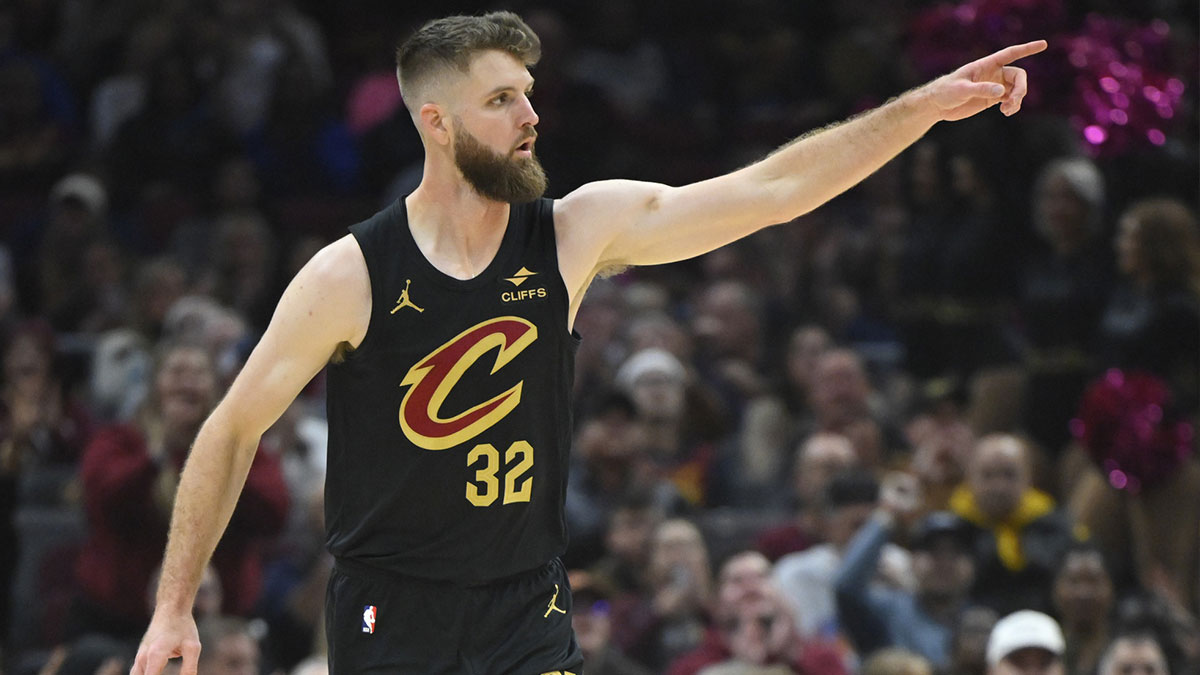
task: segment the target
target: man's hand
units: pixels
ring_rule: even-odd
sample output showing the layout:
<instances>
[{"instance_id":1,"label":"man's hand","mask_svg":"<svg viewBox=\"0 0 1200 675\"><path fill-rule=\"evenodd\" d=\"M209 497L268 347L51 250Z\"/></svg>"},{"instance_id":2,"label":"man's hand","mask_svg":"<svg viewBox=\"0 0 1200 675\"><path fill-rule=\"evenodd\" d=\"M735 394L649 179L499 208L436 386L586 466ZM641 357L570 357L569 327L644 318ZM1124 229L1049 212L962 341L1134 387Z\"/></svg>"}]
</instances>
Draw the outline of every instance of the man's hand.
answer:
<instances>
[{"instance_id":1,"label":"man's hand","mask_svg":"<svg viewBox=\"0 0 1200 675\"><path fill-rule=\"evenodd\" d=\"M1008 64L1046 49L1047 43L1044 39L1008 47L985 57L967 64L925 86L926 94L942 120L949 121L962 120L999 103L1001 112L1007 116L1014 114L1020 109L1021 102L1027 92L1027 75L1023 69Z\"/></svg>"},{"instance_id":2,"label":"man's hand","mask_svg":"<svg viewBox=\"0 0 1200 675\"><path fill-rule=\"evenodd\" d=\"M197 675L198 659L201 650L196 623L190 612L179 615L172 615L156 611L137 653L130 675L160 675L171 658L182 657L182 667L179 675Z\"/></svg>"},{"instance_id":3,"label":"man's hand","mask_svg":"<svg viewBox=\"0 0 1200 675\"><path fill-rule=\"evenodd\" d=\"M898 471L891 471L881 480L879 500L880 508L896 520L906 524L920 512L923 500L918 479L910 474Z\"/></svg>"}]
</instances>

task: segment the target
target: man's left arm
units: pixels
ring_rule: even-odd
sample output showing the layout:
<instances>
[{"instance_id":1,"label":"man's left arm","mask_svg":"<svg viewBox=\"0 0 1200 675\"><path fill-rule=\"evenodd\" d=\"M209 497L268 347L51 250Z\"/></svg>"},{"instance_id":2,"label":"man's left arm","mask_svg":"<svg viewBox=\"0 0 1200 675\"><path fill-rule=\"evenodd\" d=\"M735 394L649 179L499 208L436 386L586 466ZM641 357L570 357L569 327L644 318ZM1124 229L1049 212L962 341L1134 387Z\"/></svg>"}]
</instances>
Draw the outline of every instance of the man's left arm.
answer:
<instances>
[{"instance_id":1,"label":"man's left arm","mask_svg":"<svg viewBox=\"0 0 1200 675\"><path fill-rule=\"evenodd\" d=\"M1006 116L1016 113L1027 90L1026 73L1009 63L1044 50L1047 42L1039 40L1005 49L971 63L864 114L793 141L757 163L720 177L680 187L626 180L603 181L585 185L563 198L554 209L566 245L564 276L573 293L584 289L594 273L607 267L666 263L689 258L715 249L769 225L789 221L821 205L870 175L926 133L936 122L963 119L997 104Z\"/></svg>"}]
</instances>

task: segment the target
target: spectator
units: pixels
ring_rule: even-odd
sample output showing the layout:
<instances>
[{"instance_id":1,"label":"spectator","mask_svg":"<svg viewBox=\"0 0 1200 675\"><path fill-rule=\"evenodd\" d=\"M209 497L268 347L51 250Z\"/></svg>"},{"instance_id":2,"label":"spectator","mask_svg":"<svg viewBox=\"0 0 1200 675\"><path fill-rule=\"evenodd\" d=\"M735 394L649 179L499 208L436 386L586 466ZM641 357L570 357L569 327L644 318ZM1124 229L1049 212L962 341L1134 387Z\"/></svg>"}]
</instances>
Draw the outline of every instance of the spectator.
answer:
<instances>
[{"instance_id":1,"label":"spectator","mask_svg":"<svg viewBox=\"0 0 1200 675\"><path fill-rule=\"evenodd\" d=\"M1034 225L1043 245L1026 261L1019 293L1019 308L1026 346L1024 360L1028 375L1024 416L1031 438L1056 455L1069 437L1067 425L1092 369L1090 351L1098 322L1112 284L1112 251L1102 243L1105 184L1097 165L1087 158L1070 157L1052 161L1039 173L1033 197Z\"/></svg>"},{"instance_id":2,"label":"spectator","mask_svg":"<svg viewBox=\"0 0 1200 675\"><path fill-rule=\"evenodd\" d=\"M30 321L19 326L4 347L0 388L0 644L7 640L14 580L21 556L17 530L17 514L22 505L58 506L66 503L66 489L89 432L90 420L85 410L68 396L56 370L55 335L44 321Z\"/></svg>"},{"instance_id":3,"label":"spectator","mask_svg":"<svg viewBox=\"0 0 1200 675\"><path fill-rule=\"evenodd\" d=\"M1135 633L1120 634L1108 645L1100 661L1096 675L1170 675L1171 671L1162 648L1156 637L1149 633Z\"/></svg>"},{"instance_id":4,"label":"spectator","mask_svg":"<svg viewBox=\"0 0 1200 675\"><path fill-rule=\"evenodd\" d=\"M644 429L646 450L650 459L661 473L670 479L678 492L690 506L705 505L713 488L716 449L712 444L696 436L690 425L687 404L687 370L677 358L665 350L652 348L643 350L629 357L618 370L615 377L615 384L631 398Z\"/></svg>"},{"instance_id":5,"label":"spectator","mask_svg":"<svg viewBox=\"0 0 1200 675\"><path fill-rule=\"evenodd\" d=\"M573 603L572 612L572 625L587 665L589 675L650 675L650 671L629 659L611 643L612 626L611 607L614 592L602 579L581 570L574 570L569 575Z\"/></svg>"},{"instance_id":6,"label":"spectator","mask_svg":"<svg viewBox=\"0 0 1200 675\"><path fill-rule=\"evenodd\" d=\"M1065 637L1064 666L1067 675L1091 675L1097 672L1101 656L1110 638L1110 625L1114 603L1113 582L1100 549L1088 544L1078 544L1067 551L1056 573L1053 590L1054 607L1060 620Z\"/></svg>"},{"instance_id":7,"label":"spectator","mask_svg":"<svg viewBox=\"0 0 1200 675\"><path fill-rule=\"evenodd\" d=\"M1059 625L1050 616L1031 610L1021 610L1005 617L996 623L988 640L987 657L990 675L1064 675L1062 656L1064 649L1064 639Z\"/></svg>"},{"instance_id":8,"label":"spectator","mask_svg":"<svg viewBox=\"0 0 1200 675\"><path fill-rule=\"evenodd\" d=\"M863 664L860 675L933 675L933 669L928 660L915 653L906 650L895 648L889 648L876 651Z\"/></svg>"},{"instance_id":9,"label":"spectator","mask_svg":"<svg viewBox=\"0 0 1200 675\"><path fill-rule=\"evenodd\" d=\"M730 656L727 660L705 667L698 675L770 675L774 674L821 675L844 675L845 669L838 655L826 646L808 644L796 630L793 616L787 603L772 584L765 583L754 592L746 594L737 602L725 604L718 608L716 618L724 643L728 648Z\"/></svg>"},{"instance_id":10,"label":"spectator","mask_svg":"<svg viewBox=\"0 0 1200 675\"><path fill-rule=\"evenodd\" d=\"M756 641L742 638L753 637L754 627L745 624L742 636L734 641L728 621L722 622L720 617L734 617L748 609L767 608L774 617L786 619L788 625L794 625L794 620L770 579L770 564L759 552L745 551L731 556L722 566L719 574L714 621L709 627L700 646L675 660L667 671L669 675L693 675L710 666L725 663L724 667L735 667L729 661L736 658L732 642L740 642L737 652L745 656L751 656L747 651ZM774 635L792 646L786 650L777 646L769 650L762 649L760 632L757 640L760 644L756 649L760 655L765 651L791 654L789 663L770 666L787 672L816 673L844 673L843 657L833 645L804 639L792 632ZM757 658L749 658L736 665L755 672ZM781 628L785 627L772 621L772 627Z\"/></svg>"},{"instance_id":11,"label":"spectator","mask_svg":"<svg viewBox=\"0 0 1200 675\"><path fill-rule=\"evenodd\" d=\"M853 350L841 348L828 350L818 359L812 394L813 417L809 428L816 430L846 433L856 422L876 415L873 389L861 357ZM881 467L884 458L879 453L870 453L869 450L883 450L879 447L857 447L860 465L869 470L875 470Z\"/></svg>"},{"instance_id":12,"label":"spectator","mask_svg":"<svg viewBox=\"0 0 1200 675\"><path fill-rule=\"evenodd\" d=\"M1200 232L1194 212L1178 200L1152 199L1139 202L1127 209L1119 219L1119 233L1115 241L1118 267L1123 280L1110 300L1100 326L1099 366L1144 370L1168 380L1182 410L1196 411L1200 406Z\"/></svg>"},{"instance_id":13,"label":"spectator","mask_svg":"<svg viewBox=\"0 0 1200 675\"><path fill-rule=\"evenodd\" d=\"M71 396L67 385L61 378L56 336L48 324L39 320L30 320L18 326L4 347L2 367L3 381L0 391L0 465L5 473L15 476L40 468L70 467L78 460L91 429L91 417L85 408ZM60 504L63 494L35 495L39 500Z\"/></svg>"},{"instance_id":14,"label":"spectator","mask_svg":"<svg viewBox=\"0 0 1200 675\"><path fill-rule=\"evenodd\" d=\"M871 475L861 472L848 472L834 477L828 484L818 508L822 511L824 543L783 557L775 565L773 576L781 591L792 607L798 632L805 638L838 639L840 632L835 594L835 583L849 546L879 504L879 484ZM888 585L904 587L911 576L911 563L908 553L896 545L881 543L882 550L877 553L863 581L868 584L884 583Z\"/></svg>"},{"instance_id":15,"label":"spectator","mask_svg":"<svg viewBox=\"0 0 1200 675\"><path fill-rule=\"evenodd\" d=\"M167 314L172 305L188 291L188 277L181 264L172 258L161 257L151 259L142 263L135 271L132 295L132 304L129 323L147 340L155 341L162 337L163 325Z\"/></svg>"},{"instance_id":16,"label":"spectator","mask_svg":"<svg viewBox=\"0 0 1200 675\"><path fill-rule=\"evenodd\" d=\"M624 598L613 606L614 642L629 656L655 672L661 672L672 660L698 645L702 639L707 618L711 609L712 583L707 547L697 527L687 520L675 519L663 522L655 531L650 544L646 588L637 596Z\"/></svg>"},{"instance_id":17,"label":"spectator","mask_svg":"<svg viewBox=\"0 0 1200 675\"><path fill-rule=\"evenodd\" d=\"M839 622L860 654L869 654L878 648L893 646L910 650L926 658L938 669L949 667L954 626L965 608L974 571L965 524L951 513L936 512L924 517L913 536L913 568L917 582L914 590L887 589L869 584L870 573L878 563L880 552L897 521L916 511L916 502L890 486L882 505L856 535L837 574L836 587Z\"/></svg>"},{"instance_id":18,"label":"spectator","mask_svg":"<svg viewBox=\"0 0 1200 675\"><path fill-rule=\"evenodd\" d=\"M682 501L672 483L660 476L646 454L644 425L636 416L632 402L625 395L615 394L608 398L594 415L580 424L576 433L574 454L577 464L571 472L566 500L566 515L572 542L568 555L568 566L584 567L592 565L603 555L604 531L616 507L626 495L636 492L645 492L663 513L672 513L682 506Z\"/></svg>"},{"instance_id":19,"label":"spectator","mask_svg":"<svg viewBox=\"0 0 1200 675\"><path fill-rule=\"evenodd\" d=\"M257 641L251 631L251 626L245 619L219 616L209 618L198 623L197 627L201 644L206 646L200 653L197 675L259 675L260 653Z\"/></svg>"},{"instance_id":20,"label":"spectator","mask_svg":"<svg viewBox=\"0 0 1200 675\"><path fill-rule=\"evenodd\" d=\"M907 442L913 449L910 466L920 481L924 508L930 511L949 509L950 497L966 476L967 461L976 442L976 435L966 418L967 397L964 388L955 378L947 377L928 381L920 388L918 412L905 424L904 431Z\"/></svg>"},{"instance_id":21,"label":"spectator","mask_svg":"<svg viewBox=\"0 0 1200 675\"><path fill-rule=\"evenodd\" d=\"M7 50L0 59L0 90L6 93L0 100L0 176L7 187L18 186L36 190L44 189L63 168L72 150L70 128L51 106L55 95L67 93L61 81L50 66L28 56L19 56Z\"/></svg>"},{"instance_id":22,"label":"spectator","mask_svg":"<svg viewBox=\"0 0 1200 675\"><path fill-rule=\"evenodd\" d=\"M106 270L96 264L105 262L99 253L115 254L111 244L107 244L109 213L108 191L98 177L83 173L74 173L59 180L51 190L47 219L43 226L29 236L29 251L18 254L23 263L19 270L27 287L37 287L36 303L57 330L70 331L110 327L122 316L120 278L88 278Z\"/></svg>"},{"instance_id":23,"label":"spectator","mask_svg":"<svg viewBox=\"0 0 1200 675\"><path fill-rule=\"evenodd\" d=\"M1169 672L1181 675L1196 675L1196 667L1200 662L1200 622L1176 603L1160 594L1141 592L1126 597L1118 604L1113 635L1120 636L1130 634L1139 634L1151 636L1156 640L1167 662Z\"/></svg>"},{"instance_id":24,"label":"spectator","mask_svg":"<svg viewBox=\"0 0 1200 675\"><path fill-rule=\"evenodd\" d=\"M771 565L762 554L754 551L743 551L732 555L721 565L717 579L716 602L718 615L721 607L735 604L751 594L755 593L770 580ZM728 647L714 622L710 622L700 644L692 650L680 656L673 661L666 672L670 675L694 675L706 666L726 660L730 654Z\"/></svg>"},{"instance_id":25,"label":"spectator","mask_svg":"<svg viewBox=\"0 0 1200 675\"><path fill-rule=\"evenodd\" d=\"M740 405L768 391L765 378L761 370L764 351L763 318L763 298L748 283L733 280L715 281L704 288L698 296L691 328L696 337L701 375L719 392L731 409L740 412Z\"/></svg>"},{"instance_id":26,"label":"spectator","mask_svg":"<svg viewBox=\"0 0 1200 675\"><path fill-rule=\"evenodd\" d=\"M211 244L210 267L202 272L197 288L248 320L255 331L264 331L281 292L277 278L277 241L264 217L256 211L225 213L213 224L214 234Z\"/></svg>"},{"instance_id":27,"label":"spectator","mask_svg":"<svg viewBox=\"0 0 1200 675\"><path fill-rule=\"evenodd\" d=\"M124 639L137 639L150 618L144 599L148 580L161 561L178 474L197 431L219 395L212 356L202 348L184 343L169 343L159 348L151 379L153 391L134 423L111 426L98 432L87 446L80 471L90 532L80 554L76 572L80 593L68 623L70 634L96 632ZM228 530L213 558L232 614L250 613L261 589L261 549L263 538L278 534L289 508L287 491L276 456L258 452L251 467L245 491L231 519Z\"/></svg>"},{"instance_id":28,"label":"spectator","mask_svg":"<svg viewBox=\"0 0 1200 675\"><path fill-rule=\"evenodd\" d=\"M641 591L647 584L651 539L666 515L650 493L643 491L633 491L622 498L613 511L608 523L605 539L607 553L590 570L612 584L622 593L636 593Z\"/></svg>"},{"instance_id":29,"label":"spectator","mask_svg":"<svg viewBox=\"0 0 1200 675\"><path fill-rule=\"evenodd\" d=\"M947 671L948 675L987 675L988 667L986 653L989 636L998 618L994 610L980 605L968 606L961 612L951 642L951 663Z\"/></svg>"},{"instance_id":30,"label":"spectator","mask_svg":"<svg viewBox=\"0 0 1200 675\"><path fill-rule=\"evenodd\" d=\"M816 365L820 356L832 347L832 341L827 331L818 325L808 324L795 329L788 340L783 382L781 386L782 395L790 413L797 417L804 415L812 404L812 393L816 380Z\"/></svg>"},{"instance_id":31,"label":"spectator","mask_svg":"<svg viewBox=\"0 0 1200 675\"><path fill-rule=\"evenodd\" d=\"M1058 510L1051 496L1033 487L1031 447L1015 436L998 434L984 437L978 441L968 467L966 483L953 494L950 501L951 509L971 524L976 569L975 585L971 595L975 600L1002 613L1024 608L1048 609L1054 572L1063 555L1076 538L1068 515Z\"/></svg>"},{"instance_id":32,"label":"spectator","mask_svg":"<svg viewBox=\"0 0 1200 675\"><path fill-rule=\"evenodd\" d=\"M791 522L765 531L757 538L756 548L774 562L788 554L802 551L826 539L826 492L833 477L857 466L858 458L849 439L837 434L818 432L808 437L797 449L792 481L795 516Z\"/></svg>"}]
</instances>

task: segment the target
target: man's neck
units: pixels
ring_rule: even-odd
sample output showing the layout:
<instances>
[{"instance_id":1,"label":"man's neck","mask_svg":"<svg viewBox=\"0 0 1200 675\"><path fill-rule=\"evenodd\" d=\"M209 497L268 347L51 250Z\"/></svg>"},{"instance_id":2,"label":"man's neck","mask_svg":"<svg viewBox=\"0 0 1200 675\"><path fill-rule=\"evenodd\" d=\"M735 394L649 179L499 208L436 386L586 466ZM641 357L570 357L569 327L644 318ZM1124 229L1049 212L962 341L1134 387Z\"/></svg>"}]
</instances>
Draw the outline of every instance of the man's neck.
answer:
<instances>
[{"instance_id":1,"label":"man's neck","mask_svg":"<svg viewBox=\"0 0 1200 675\"><path fill-rule=\"evenodd\" d=\"M450 276L461 279L473 278L482 272L496 255L506 229L510 210L509 204L489 200L480 195L459 176L440 176L427 162L425 176L418 188L405 199L410 230L420 250L433 265Z\"/></svg>"}]
</instances>

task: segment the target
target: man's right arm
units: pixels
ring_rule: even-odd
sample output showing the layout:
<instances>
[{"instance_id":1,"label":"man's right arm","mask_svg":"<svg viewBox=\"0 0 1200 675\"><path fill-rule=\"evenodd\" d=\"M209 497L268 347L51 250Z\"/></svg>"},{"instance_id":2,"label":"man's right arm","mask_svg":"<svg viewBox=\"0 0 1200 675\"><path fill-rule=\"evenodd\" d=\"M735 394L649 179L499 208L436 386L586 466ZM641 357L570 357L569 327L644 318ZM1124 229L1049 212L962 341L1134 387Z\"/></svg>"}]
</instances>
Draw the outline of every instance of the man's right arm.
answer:
<instances>
[{"instance_id":1,"label":"man's right arm","mask_svg":"<svg viewBox=\"0 0 1200 675\"><path fill-rule=\"evenodd\" d=\"M263 432L280 417L304 386L323 368L339 344L359 345L366 331L371 311L370 283L363 257L354 238L347 236L320 251L297 275L283 294L269 327L225 396L201 428L180 479L157 598L155 613L131 672L137 675L160 673L169 657L184 656L182 675L194 675L200 647L190 612L201 575L234 509Z\"/></svg>"}]
</instances>

